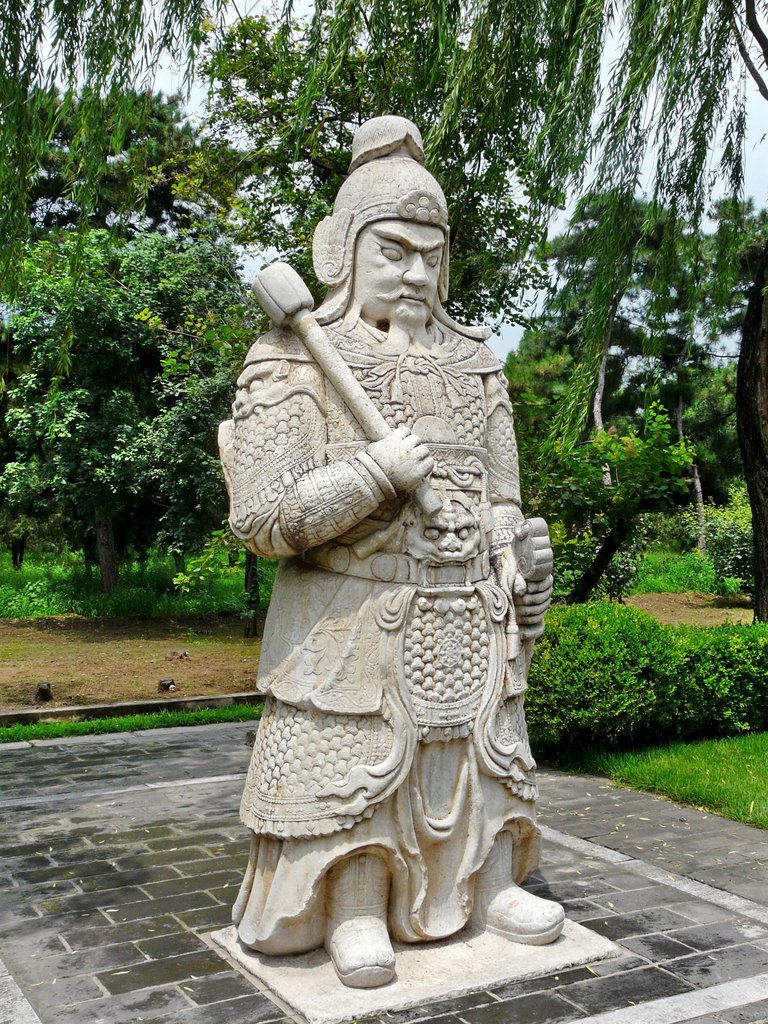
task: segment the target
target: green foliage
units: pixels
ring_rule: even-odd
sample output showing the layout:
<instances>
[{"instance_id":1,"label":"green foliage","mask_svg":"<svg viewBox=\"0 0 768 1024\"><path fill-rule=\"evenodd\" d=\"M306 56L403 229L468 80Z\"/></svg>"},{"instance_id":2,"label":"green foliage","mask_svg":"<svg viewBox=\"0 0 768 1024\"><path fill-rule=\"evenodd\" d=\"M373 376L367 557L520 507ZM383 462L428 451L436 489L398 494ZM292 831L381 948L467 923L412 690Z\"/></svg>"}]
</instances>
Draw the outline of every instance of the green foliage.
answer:
<instances>
[{"instance_id":1,"label":"green foliage","mask_svg":"<svg viewBox=\"0 0 768 1024\"><path fill-rule=\"evenodd\" d=\"M575 536L559 536L559 531L555 531L556 544L555 597L567 597L583 575L593 563L601 544L587 528ZM641 557L635 543L623 545L613 556L605 571L591 593L591 597L619 600L635 591Z\"/></svg>"},{"instance_id":2,"label":"green foliage","mask_svg":"<svg viewBox=\"0 0 768 1024\"><path fill-rule=\"evenodd\" d=\"M411 47L416 38L434 38L433 7L412 3L407 21L398 21L388 33L387 54L372 55L369 32L362 28L342 54L328 87L305 106L300 87L312 70L311 46L317 41L300 22L274 22L265 17L244 17L209 42L204 66L213 86L207 136L223 145L231 138L241 139L244 152L230 166L226 182L214 169L221 204L232 208L239 240L263 250L272 249L291 262L310 283L314 281L310 243L315 224L330 211L336 193L347 172L353 132L360 123L378 114L394 112L412 118L424 130L430 158L449 202L451 230L451 310L459 317L477 321L489 316L521 322L522 290L545 283L532 239L528 214L530 175L506 162L524 131L524 112L507 96L517 123L501 126L492 143L498 155L492 162L473 143L476 123L495 102L500 83L479 93L464 93L455 136L439 141L431 128L446 93L452 88L452 54L468 44L454 39L440 63L430 66ZM190 190L211 181L211 167L202 156L197 174L190 173ZM524 70L508 68L506 88L520 90L516 82ZM321 17L313 29L325 36L326 22Z\"/></svg>"},{"instance_id":3,"label":"green foliage","mask_svg":"<svg viewBox=\"0 0 768 1024\"><path fill-rule=\"evenodd\" d=\"M751 509L745 484L738 484L731 487L727 504L719 506L711 502L706 504L704 510L705 524L704 529L708 552L712 558L715 574L715 593L727 594L741 590L752 591L754 587L754 553ZM695 527L690 510L684 510L685 521L690 530Z\"/></svg>"},{"instance_id":4,"label":"green foliage","mask_svg":"<svg viewBox=\"0 0 768 1024\"><path fill-rule=\"evenodd\" d=\"M90 111L87 102L78 96L64 102L57 91L40 96L41 102L49 106L41 111L42 120L52 128L29 195L29 215L32 232L37 238L55 229L81 227L110 227L113 232L133 237L138 231L187 229L200 219L201 209L180 198L178 184L193 162L197 162L205 143L185 116L179 96L167 97L129 91L117 97L108 97L104 105L103 117L106 122L114 122L119 110L122 121L121 129L102 153L102 165L94 175L91 204L84 209L77 203L83 197L71 189L72 178L77 175L78 143L82 132L89 128L84 119Z\"/></svg>"},{"instance_id":5,"label":"green foliage","mask_svg":"<svg viewBox=\"0 0 768 1024\"><path fill-rule=\"evenodd\" d=\"M657 698L653 684L658 664L663 657L667 639L664 627L640 610L611 604L599 603L570 608L554 607L550 610L544 635L537 642L529 680L526 708L529 729L536 743L546 748L562 742L577 744L581 742L620 743L643 735L654 720Z\"/></svg>"},{"instance_id":6,"label":"green foliage","mask_svg":"<svg viewBox=\"0 0 768 1024\"><path fill-rule=\"evenodd\" d=\"M726 739L696 743L679 743L637 751L619 753L596 750L573 752L566 762L569 769L583 772L605 774L618 783L661 794L677 802L708 810L732 819L763 828L768 828L768 732Z\"/></svg>"},{"instance_id":7,"label":"green foliage","mask_svg":"<svg viewBox=\"0 0 768 1024\"><path fill-rule=\"evenodd\" d=\"M695 550L682 553L677 553L666 550L651 550L644 553L639 564L637 578L632 591L637 594L652 593L679 593L686 592L715 593L715 571L711 559Z\"/></svg>"},{"instance_id":8,"label":"green foliage","mask_svg":"<svg viewBox=\"0 0 768 1024\"><path fill-rule=\"evenodd\" d=\"M530 215L534 220L557 204L569 186L581 192L587 173L592 176L591 190L609 196L592 243L599 257L581 324L585 357L574 373L556 428L569 442L579 436L585 411L585 396L593 392L605 336L613 316L616 296L626 279L627 256L634 220L627 211L650 161L652 208L667 208L668 228L656 275L658 297L675 298L670 268L689 228L698 226L713 189L723 182L734 197L742 183L746 118L742 76L745 65L754 78L762 61L759 31L745 22L739 10L699 0L631 0L619 7L599 0L547 0L535 5L501 5L485 0L468 6L445 0L431 9L430 31L407 31L417 20L411 0L377 0L371 5L337 4L332 0L317 0L312 26L310 60L303 82L301 128L310 122L310 111L340 79L344 62L365 27L371 57L386 68L393 38L403 27L406 56L416 55L430 73L447 65L449 86L438 108L430 138L431 150L461 138L461 120L466 103L484 97L472 131L472 148L492 167L498 161L533 181ZM382 75L371 83L376 100L386 104L394 75ZM617 51L604 82L606 46ZM702 296L694 280L689 309L694 310ZM495 145L500 132L510 132L506 148Z\"/></svg>"},{"instance_id":9,"label":"green foliage","mask_svg":"<svg viewBox=\"0 0 768 1024\"><path fill-rule=\"evenodd\" d=\"M576 748L581 744L620 747L643 742L725 736L768 727L768 628L763 626L727 626L707 628L663 626L639 610L618 605L599 603L587 606L551 609L546 633L537 642L527 699L528 724L535 743L544 751L562 746Z\"/></svg>"},{"instance_id":10,"label":"green foliage","mask_svg":"<svg viewBox=\"0 0 768 1024\"><path fill-rule=\"evenodd\" d=\"M24 295L13 305L9 339L13 368L3 396L8 456L0 481L0 497L10 514L59 515L71 545L85 547L98 515L111 520L119 552L146 550L155 543L178 553L198 548L224 514L225 500L215 442L217 424L228 412L235 363L250 332L243 311L236 255L228 245L201 237L170 237L152 233L116 245L106 232L95 230L80 240L65 234L29 245L23 269ZM72 253L79 245L83 278L78 282L69 275Z\"/></svg>"},{"instance_id":11,"label":"green foliage","mask_svg":"<svg viewBox=\"0 0 768 1024\"><path fill-rule=\"evenodd\" d=\"M12 571L7 554L0 557L0 618L32 618L73 614L92 616L144 615L152 617L225 613L240 614L244 611L243 571L241 559L236 569L219 571L188 594L179 594L172 584L176 569L170 559L150 557L144 561L124 565L120 575L121 589L111 597L104 594L97 579L73 555L57 555L41 557L28 556L21 571Z\"/></svg>"},{"instance_id":12,"label":"green foliage","mask_svg":"<svg viewBox=\"0 0 768 1024\"><path fill-rule=\"evenodd\" d=\"M545 467L533 457L533 445L522 455L522 463L533 470L539 468L539 476L529 472L529 490L524 496L525 507L530 513L546 515L550 522L558 577L558 591L585 601L598 585L609 596L621 597L631 585L635 573L633 535L640 513L649 508L669 507L686 488L685 472L693 454L686 440L671 442L669 418L656 404L646 409L644 433L640 435L634 431L623 436L610 431L601 431L579 447L563 447L554 468Z\"/></svg>"},{"instance_id":13,"label":"green foliage","mask_svg":"<svg viewBox=\"0 0 768 1024\"><path fill-rule=\"evenodd\" d=\"M149 89L162 54L185 61L191 69L191 60L211 11L221 10L222 3L205 4L197 0L164 0L150 5L142 0L129 0L120 4L94 4L79 0L61 0L24 5L5 0L0 7L0 104L4 113L0 123L0 231L0 282L5 290L11 290L30 225L28 215L29 200L59 121L77 105L78 131L72 136L67 177L73 204L85 213L96 209L98 185L106 155L120 153L133 123L135 110L129 88ZM63 84L63 104L55 104L55 89Z\"/></svg>"},{"instance_id":14,"label":"green foliage","mask_svg":"<svg viewBox=\"0 0 768 1024\"><path fill-rule=\"evenodd\" d=\"M109 718L90 719L82 721L49 721L0 727L0 743L41 741L76 736L138 731L151 729L205 725L230 722L245 722L260 719L263 705L233 704L227 706L186 711L178 710L162 710L158 712Z\"/></svg>"},{"instance_id":15,"label":"green foliage","mask_svg":"<svg viewBox=\"0 0 768 1024\"><path fill-rule=\"evenodd\" d=\"M593 533L603 532L619 519L632 520L645 507L670 506L678 494L686 492L684 472L691 459L691 448L685 441L671 442L669 418L657 405L652 405L645 413L645 427L642 437L634 431L624 436L608 431L599 432L593 440L574 449L563 451L555 482L551 485L559 497L557 508L568 528L578 527L587 520L591 523ZM605 466L610 474L611 485L605 486Z\"/></svg>"}]
</instances>

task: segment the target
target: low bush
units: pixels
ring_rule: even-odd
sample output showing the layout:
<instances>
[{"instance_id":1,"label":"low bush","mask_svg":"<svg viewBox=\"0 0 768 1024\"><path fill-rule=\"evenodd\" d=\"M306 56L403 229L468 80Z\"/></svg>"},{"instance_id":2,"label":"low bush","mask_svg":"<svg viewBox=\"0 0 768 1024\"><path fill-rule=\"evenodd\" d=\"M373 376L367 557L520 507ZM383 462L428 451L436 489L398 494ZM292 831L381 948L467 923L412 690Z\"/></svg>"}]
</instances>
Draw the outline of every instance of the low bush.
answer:
<instances>
[{"instance_id":1,"label":"low bush","mask_svg":"<svg viewBox=\"0 0 768 1024\"><path fill-rule=\"evenodd\" d=\"M549 614L547 630L537 642L527 698L527 717L534 747L543 753L558 747L586 744L619 747L671 739L713 738L768 728L768 626L666 627L638 609L601 602L572 608L554 607Z\"/></svg>"}]
</instances>

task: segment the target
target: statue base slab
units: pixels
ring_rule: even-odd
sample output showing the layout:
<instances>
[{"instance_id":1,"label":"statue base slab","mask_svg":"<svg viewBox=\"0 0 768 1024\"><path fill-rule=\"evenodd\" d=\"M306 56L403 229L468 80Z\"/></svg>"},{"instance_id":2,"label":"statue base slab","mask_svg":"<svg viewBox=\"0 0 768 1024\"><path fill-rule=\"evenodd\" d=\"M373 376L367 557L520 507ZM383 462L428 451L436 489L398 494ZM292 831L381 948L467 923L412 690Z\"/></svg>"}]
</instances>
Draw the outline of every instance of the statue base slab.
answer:
<instances>
[{"instance_id":1,"label":"statue base slab","mask_svg":"<svg viewBox=\"0 0 768 1024\"><path fill-rule=\"evenodd\" d=\"M387 985L374 989L353 989L345 986L339 981L324 948L296 957L264 957L240 945L234 926L211 933L208 938L261 989L265 989L293 1012L312 1024L338 1024L385 1011L400 1010L433 1001L448 999L490 987L557 973L569 968L626 954L616 944L576 923L567 920L559 940L547 946L521 945L492 934L464 931L446 940L412 945L394 943L397 965L397 977Z\"/></svg>"}]
</instances>

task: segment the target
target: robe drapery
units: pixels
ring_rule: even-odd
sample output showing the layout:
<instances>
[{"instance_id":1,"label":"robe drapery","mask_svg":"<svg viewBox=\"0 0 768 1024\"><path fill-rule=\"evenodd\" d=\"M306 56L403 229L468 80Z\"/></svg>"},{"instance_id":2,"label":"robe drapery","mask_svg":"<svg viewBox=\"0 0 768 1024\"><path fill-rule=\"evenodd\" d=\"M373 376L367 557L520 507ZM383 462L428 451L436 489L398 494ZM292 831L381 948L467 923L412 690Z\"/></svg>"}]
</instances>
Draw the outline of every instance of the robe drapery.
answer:
<instances>
[{"instance_id":1,"label":"robe drapery","mask_svg":"<svg viewBox=\"0 0 768 1024\"><path fill-rule=\"evenodd\" d=\"M501 830L514 836L514 881L525 879L538 863L538 833L534 818L535 779L523 714L524 666L515 637L513 603L496 583L492 555L510 542L514 525L522 521L512 414L499 364L484 345L433 323L431 351L405 355L386 352L386 336L364 325L338 323L327 333L391 427L408 426L426 442L436 463L429 482L443 500L442 512L428 520L412 501L399 499L366 450L368 442L342 402L289 331L274 331L249 352L230 423L223 430L233 529L255 553L282 558L265 627L257 687L267 697L241 804L241 818L252 834L249 866L233 912L241 941L266 953L300 952L323 944L326 874L339 860L356 852L372 852L386 860L391 880L388 929L396 940L417 941L446 937L464 926L472 909L473 883Z\"/></svg>"}]
</instances>

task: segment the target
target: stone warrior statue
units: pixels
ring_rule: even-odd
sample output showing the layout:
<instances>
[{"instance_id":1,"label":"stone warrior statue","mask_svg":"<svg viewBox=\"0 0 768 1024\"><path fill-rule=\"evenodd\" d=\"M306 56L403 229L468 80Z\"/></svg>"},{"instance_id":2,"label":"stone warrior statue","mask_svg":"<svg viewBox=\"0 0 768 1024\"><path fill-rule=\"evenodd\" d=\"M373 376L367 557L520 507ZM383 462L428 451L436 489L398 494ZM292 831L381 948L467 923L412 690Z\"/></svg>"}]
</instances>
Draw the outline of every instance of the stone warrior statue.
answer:
<instances>
[{"instance_id":1,"label":"stone warrior statue","mask_svg":"<svg viewBox=\"0 0 768 1024\"><path fill-rule=\"evenodd\" d=\"M257 555L281 558L265 629L257 686L266 698L241 805L241 817L251 834L249 865L232 914L242 944L264 954L285 955L325 946L342 983L373 988L395 977L392 943L443 939L470 924L527 944L548 944L561 934L563 908L517 887L537 867L536 783L522 705L529 659L552 593L551 552L544 522L523 520L512 412L500 364L484 343L488 330L457 325L442 308L447 295L449 230L445 195L423 165L422 137L411 121L391 116L369 120L355 135L349 175L339 190L332 216L320 222L314 237L314 266L329 295L314 317L302 283L269 280L270 267L254 287L277 326L252 346L239 381L232 419L221 425L220 440L234 532Z\"/></svg>"}]
</instances>

